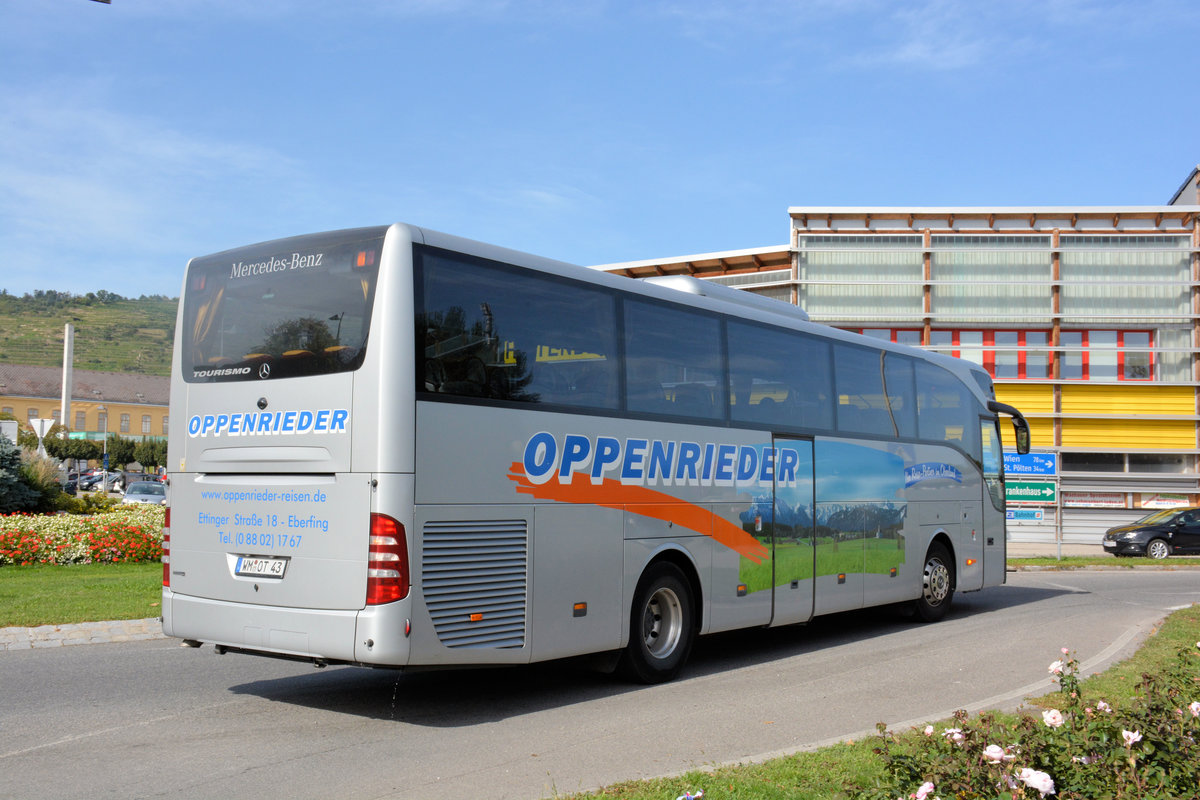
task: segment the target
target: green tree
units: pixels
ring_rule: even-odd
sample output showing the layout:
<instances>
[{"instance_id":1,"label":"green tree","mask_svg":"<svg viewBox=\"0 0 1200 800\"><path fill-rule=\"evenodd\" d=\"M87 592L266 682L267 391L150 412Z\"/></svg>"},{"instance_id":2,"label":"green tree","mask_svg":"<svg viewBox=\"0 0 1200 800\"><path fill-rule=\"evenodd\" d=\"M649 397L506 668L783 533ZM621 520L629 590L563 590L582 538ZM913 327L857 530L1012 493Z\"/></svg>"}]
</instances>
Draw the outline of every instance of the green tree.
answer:
<instances>
[{"instance_id":1,"label":"green tree","mask_svg":"<svg viewBox=\"0 0 1200 800\"><path fill-rule=\"evenodd\" d=\"M86 461L100 458L102 447L101 443L83 439L64 439L47 437L44 443L48 454L60 460L65 460L69 459Z\"/></svg>"},{"instance_id":2,"label":"green tree","mask_svg":"<svg viewBox=\"0 0 1200 800\"><path fill-rule=\"evenodd\" d=\"M117 434L109 434L107 446L110 468L122 468L128 463L135 460L134 451L136 444L134 440L122 437Z\"/></svg>"},{"instance_id":3,"label":"green tree","mask_svg":"<svg viewBox=\"0 0 1200 800\"><path fill-rule=\"evenodd\" d=\"M165 464L166 460L167 444L166 440L156 439L149 439L138 442L134 449L134 457L144 468L153 469Z\"/></svg>"},{"instance_id":4,"label":"green tree","mask_svg":"<svg viewBox=\"0 0 1200 800\"><path fill-rule=\"evenodd\" d=\"M0 513L9 513L32 510L36 508L41 498L39 493L28 484L22 471L21 450L5 437L0 437Z\"/></svg>"}]
</instances>

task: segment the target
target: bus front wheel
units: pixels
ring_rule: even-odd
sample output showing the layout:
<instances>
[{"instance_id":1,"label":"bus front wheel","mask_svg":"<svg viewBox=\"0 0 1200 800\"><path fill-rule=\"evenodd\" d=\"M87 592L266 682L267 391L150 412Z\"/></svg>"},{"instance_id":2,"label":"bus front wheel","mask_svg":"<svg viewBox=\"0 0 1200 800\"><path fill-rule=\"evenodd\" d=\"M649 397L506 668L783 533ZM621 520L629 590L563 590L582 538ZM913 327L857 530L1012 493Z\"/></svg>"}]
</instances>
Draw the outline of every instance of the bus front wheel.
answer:
<instances>
[{"instance_id":1,"label":"bus front wheel","mask_svg":"<svg viewBox=\"0 0 1200 800\"><path fill-rule=\"evenodd\" d=\"M685 663L695 637L694 606L690 586L679 568L669 562L660 562L648 568L639 582L631 610L629 643L621 657L620 670L625 677L644 683L658 683L673 679Z\"/></svg>"},{"instance_id":2,"label":"bus front wheel","mask_svg":"<svg viewBox=\"0 0 1200 800\"><path fill-rule=\"evenodd\" d=\"M935 542L930 547L927 553L923 570L922 593L916 602L915 608L918 617L927 622L934 622L943 618L948 611L953 598L955 581L953 560L944 545Z\"/></svg>"}]
</instances>

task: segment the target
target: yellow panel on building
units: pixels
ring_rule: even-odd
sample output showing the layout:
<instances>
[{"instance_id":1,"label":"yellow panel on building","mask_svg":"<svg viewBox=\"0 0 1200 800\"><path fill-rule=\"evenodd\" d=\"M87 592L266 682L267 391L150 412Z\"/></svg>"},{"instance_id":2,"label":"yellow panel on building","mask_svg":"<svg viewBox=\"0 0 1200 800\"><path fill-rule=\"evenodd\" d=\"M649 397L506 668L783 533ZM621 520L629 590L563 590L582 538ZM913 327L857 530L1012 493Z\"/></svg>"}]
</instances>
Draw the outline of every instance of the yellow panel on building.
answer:
<instances>
[{"instance_id":1,"label":"yellow panel on building","mask_svg":"<svg viewBox=\"0 0 1200 800\"><path fill-rule=\"evenodd\" d=\"M1030 425L1031 441L1031 448L1036 449L1047 449L1054 447L1054 432L1053 419L1027 419ZM1008 418L1002 416L1000 421L1003 449L1015 452L1016 448L1012 425Z\"/></svg>"},{"instance_id":2,"label":"yellow panel on building","mask_svg":"<svg viewBox=\"0 0 1200 800\"><path fill-rule=\"evenodd\" d=\"M1048 414L1054 412L1054 386L1049 384L1024 384L998 383L994 386L998 401L1014 406L1024 414Z\"/></svg>"},{"instance_id":3,"label":"yellow panel on building","mask_svg":"<svg viewBox=\"0 0 1200 800\"><path fill-rule=\"evenodd\" d=\"M1113 452L1150 449L1194 449L1196 440L1195 422L1190 420L1144 420L1115 418L1111 419L1063 419L1062 424L1062 446L1069 448L1107 449Z\"/></svg>"},{"instance_id":4,"label":"yellow panel on building","mask_svg":"<svg viewBox=\"0 0 1200 800\"><path fill-rule=\"evenodd\" d=\"M1189 386L1167 386L1158 385L1063 385L1062 390L1062 414L1195 415L1195 390Z\"/></svg>"}]
</instances>

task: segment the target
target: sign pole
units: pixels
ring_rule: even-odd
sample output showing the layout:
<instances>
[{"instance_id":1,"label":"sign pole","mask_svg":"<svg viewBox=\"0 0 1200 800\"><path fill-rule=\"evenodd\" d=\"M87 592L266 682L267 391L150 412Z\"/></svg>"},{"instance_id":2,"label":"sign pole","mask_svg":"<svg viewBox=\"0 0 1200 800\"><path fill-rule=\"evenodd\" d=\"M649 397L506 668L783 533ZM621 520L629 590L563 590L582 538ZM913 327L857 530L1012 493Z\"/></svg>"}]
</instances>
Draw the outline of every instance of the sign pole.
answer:
<instances>
[{"instance_id":1,"label":"sign pole","mask_svg":"<svg viewBox=\"0 0 1200 800\"><path fill-rule=\"evenodd\" d=\"M1056 532L1057 554L1057 560L1062 561L1063 518L1063 503L1062 494L1060 491L1057 496L1056 513Z\"/></svg>"}]
</instances>

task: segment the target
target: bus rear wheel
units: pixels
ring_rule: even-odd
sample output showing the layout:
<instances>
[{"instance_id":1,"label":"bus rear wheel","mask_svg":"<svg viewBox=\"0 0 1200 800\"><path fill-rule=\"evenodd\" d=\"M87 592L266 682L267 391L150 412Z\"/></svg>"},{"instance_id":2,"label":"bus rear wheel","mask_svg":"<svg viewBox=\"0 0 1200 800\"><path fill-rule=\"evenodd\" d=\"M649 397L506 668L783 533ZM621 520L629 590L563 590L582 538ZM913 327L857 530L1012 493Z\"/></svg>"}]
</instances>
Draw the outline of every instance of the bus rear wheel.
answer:
<instances>
[{"instance_id":1,"label":"bus rear wheel","mask_svg":"<svg viewBox=\"0 0 1200 800\"><path fill-rule=\"evenodd\" d=\"M943 618L949 610L954 595L954 565L948 550L940 543L935 542L930 547L927 553L923 570L922 593L915 605L916 615L924 621L933 623Z\"/></svg>"},{"instance_id":2,"label":"bus rear wheel","mask_svg":"<svg viewBox=\"0 0 1200 800\"><path fill-rule=\"evenodd\" d=\"M631 610L629 643L622 655L619 667L621 673L629 679L648 684L664 682L673 679L685 663L695 637L694 605L690 586L679 568L667 562L660 562L648 568L639 582Z\"/></svg>"}]
</instances>

